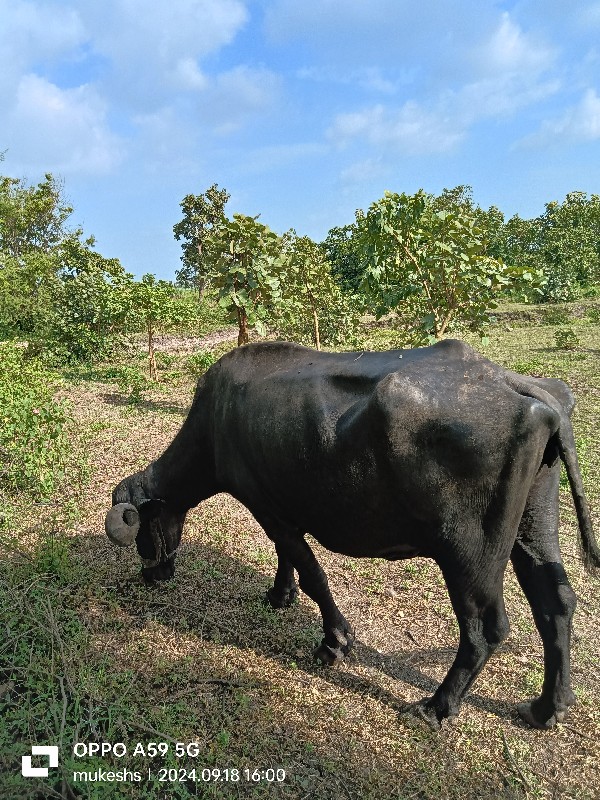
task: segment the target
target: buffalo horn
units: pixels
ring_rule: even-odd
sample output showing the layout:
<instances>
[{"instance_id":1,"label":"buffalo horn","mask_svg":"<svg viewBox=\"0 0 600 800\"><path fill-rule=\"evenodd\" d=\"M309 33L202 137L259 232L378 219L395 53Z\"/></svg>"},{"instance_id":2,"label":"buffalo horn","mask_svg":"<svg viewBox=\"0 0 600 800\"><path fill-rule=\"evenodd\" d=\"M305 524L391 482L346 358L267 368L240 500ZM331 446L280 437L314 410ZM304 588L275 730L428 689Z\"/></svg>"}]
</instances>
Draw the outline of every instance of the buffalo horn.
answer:
<instances>
[{"instance_id":1,"label":"buffalo horn","mask_svg":"<svg viewBox=\"0 0 600 800\"><path fill-rule=\"evenodd\" d=\"M135 506L129 503L118 503L111 508L108 512L105 519L105 527L106 533L109 539L118 546L125 547L130 546L134 541L137 535L140 525L139 515Z\"/></svg>"}]
</instances>

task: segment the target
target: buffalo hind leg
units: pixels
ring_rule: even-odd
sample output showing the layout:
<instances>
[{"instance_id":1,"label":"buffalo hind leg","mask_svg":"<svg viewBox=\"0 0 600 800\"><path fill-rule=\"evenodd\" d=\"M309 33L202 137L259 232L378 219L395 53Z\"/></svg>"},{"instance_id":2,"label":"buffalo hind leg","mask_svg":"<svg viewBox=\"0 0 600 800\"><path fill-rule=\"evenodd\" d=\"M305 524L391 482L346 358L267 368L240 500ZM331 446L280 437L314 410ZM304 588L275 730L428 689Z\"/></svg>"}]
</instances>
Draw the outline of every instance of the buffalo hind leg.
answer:
<instances>
[{"instance_id":1,"label":"buffalo hind leg","mask_svg":"<svg viewBox=\"0 0 600 800\"><path fill-rule=\"evenodd\" d=\"M281 546L276 544L276 550L278 557L278 566L273 587L268 590L266 594L266 598L269 604L275 609L281 609L290 607L296 601L298 594L298 589L294 577L294 569L293 565L287 558L283 552Z\"/></svg>"},{"instance_id":2,"label":"buffalo hind leg","mask_svg":"<svg viewBox=\"0 0 600 800\"><path fill-rule=\"evenodd\" d=\"M419 702L406 709L423 718L436 729L444 719L452 718L457 715L463 698L493 652L509 633L509 624L504 605L502 586L505 563L494 577L461 573L454 570L443 570L451 601L458 620L460 636L456 657L446 676L432 697Z\"/></svg>"},{"instance_id":3,"label":"buffalo hind leg","mask_svg":"<svg viewBox=\"0 0 600 800\"><path fill-rule=\"evenodd\" d=\"M558 491L560 467L558 463L551 467L543 466L530 492L520 526L517 540L512 551L511 558L516 575L531 607L535 623L543 643L544 655L544 679L541 695L516 707L521 717L533 727L548 729L563 720L569 707L575 703L575 696L571 688L570 675L570 646L572 619L576 604L576 598L567 577L560 557L558 535Z\"/></svg>"},{"instance_id":4,"label":"buffalo hind leg","mask_svg":"<svg viewBox=\"0 0 600 800\"><path fill-rule=\"evenodd\" d=\"M279 559L278 575L281 575L283 583L289 578L289 564L297 571L301 590L307 594L319 607L323 619L324 637L320 645L314 652L314 658L326 665L333 665L350 652L354 642L354 633L350 625L339 610L330 591L327 578L300 530L283 529L281 525L272 525L261 520L262 527L275 544Z\"/></svg>"}]
</instances>

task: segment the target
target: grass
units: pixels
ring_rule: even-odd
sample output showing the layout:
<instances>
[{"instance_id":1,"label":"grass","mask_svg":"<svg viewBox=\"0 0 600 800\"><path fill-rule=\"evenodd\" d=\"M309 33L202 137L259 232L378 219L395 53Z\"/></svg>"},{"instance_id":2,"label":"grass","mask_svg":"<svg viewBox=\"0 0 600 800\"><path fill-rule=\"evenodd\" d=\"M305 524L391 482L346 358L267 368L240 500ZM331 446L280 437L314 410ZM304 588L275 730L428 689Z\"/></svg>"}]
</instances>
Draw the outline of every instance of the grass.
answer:
<instances>
[{"instance_id":1,"label":"grass","mask_svg":"<svg viewBox=\"0 0 600 800\"><path fill-rule=\"evenodd\" d=\"M597 622L600 611L598 579L582 571L573 506L565 487L561 495L561 545L566 568L579 599L574 625L571 672L578 701L565 724L547 733L531 730L518 721L513 705L539 690L542 673L542 648L527 605L512 573L507 572L505 594L513 631L475 683L456 722L435 733L400 712L404 706L432 692L453 659L457 638L456 622L438 569L424 558L400 563L349 559L313 546L343 612L356 626L357 644L353 655L335 671L314 665L310 653L322 636L318 609L304 596L286 612L274 612L261 602L277 563L268 540L246 510L226 495L213 498L189 515L175 580L151 591L142 585L135 552L113 548L103 534L103 518L114 484L158 455L180 426L192 397L192 382L182 365L189 352L172 350L161 366L172 378L146 390L140 403L132 405L117 387L120 364L99 366L93 373L73 375L63 391L72 402L83 437L73 458L87 461L89 470L45 507L15 503L0 528L0 632L0 796L8 800L60 798L281 798L435 800L549 798L597 798L600 730ZM554 325L542 319L543 308L522 325L513 308L509 322L500 313L485 348L475 337L471 342L492 359L518 371L562 377L573 386L579 401L573 421L583 457L586 491L597 522L600 505L600 357L600 325L585 313ZM158 781L159 769L209 769L285 769L284 781ZM31 744L60 744L60 766L45 779L23 779L19 762ZM74 770L138 770L142 780L109 784L73 782ZM124 742L128 756L75 757L74 742ZM565 324L576 328L579 344L573 351L556 347L554 331ZM377 327L376 347L397 346L397 333ZM177 743L197 743L197 755L176 756ZM148 755L150 741L169 745L165 758ZM146 753L132 754L138 741Z\"/></svg>"}]
</instances>

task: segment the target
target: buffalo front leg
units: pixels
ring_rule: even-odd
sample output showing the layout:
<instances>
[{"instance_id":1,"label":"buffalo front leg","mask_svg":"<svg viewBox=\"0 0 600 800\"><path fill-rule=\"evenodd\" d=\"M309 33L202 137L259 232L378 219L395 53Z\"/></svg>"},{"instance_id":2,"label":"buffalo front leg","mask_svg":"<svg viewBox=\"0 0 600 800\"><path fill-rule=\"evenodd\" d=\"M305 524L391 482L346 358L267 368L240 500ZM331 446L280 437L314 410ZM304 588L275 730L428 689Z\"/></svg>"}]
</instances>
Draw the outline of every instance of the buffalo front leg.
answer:
<instances>
[{"instance_id":1,"label":"buffalo front leg","mask_svg":"<svg viewBox=\"0 0 600 800\"><path fill-rule=\"evenodd\" d=\"M543 466L530 492L511 556L516 575L531 607L535 623L543 643L544 655L544 679L541 695L516 707L520 716L533 727L548 729L563 720L569 707L576 702L570 680L570 646L572 619L576 604L576 598L567 577L560 557L558 535L558 492L560 467L558 463L551 467Z\"/></svg>"},{"instance_id":2,"label":"buffalo front leg","mask_svg":"<svg viewBox=\"0 0 600 800\"><path fill-rule=\"evenodd\" d=\"M288 559L281 545L275 544L278 558L278 565L273 587L268 590L266 594L266 599L273 608L278 609L288 608L294 603L298 595L298 589L294 577L294 568L292 563Z\"/></svg>"},{"instance_id":3,"label":"buffalo front leg","mask_svg":"<svg viewBox=\"0 0 600 800\"><path fill-rule=\"evenodd\" d=\"M463 698L497 646L505 639L509 631L509 624L504 605L502 590L504 563L493 576L443 569L453 607L457 617L460 633L459 644L455 659L446 676L432 697L414 704L407 709L426 720L435 729L446 719L455 717L458 713Z\"/></svg>"},{"instance_id":4,"label":"buffalo front leg","mask_svg":"<svg viewBox=\"0 0 600 800\"><path fill-rule=\"evenodd\" d=\"M263 528L275 543L279 559L278 576L281 573L283 585L289 577L289 564L298 572L300 588L319 606L323 621L324 637L320 645L314 652L314 658L326 665L333 665L349 653L354 641L354 634L350 625L338 609L330 590L326 576L301 532L292 530L282 531L280 526L263 525Z\"/></svg>"}]
</instances>

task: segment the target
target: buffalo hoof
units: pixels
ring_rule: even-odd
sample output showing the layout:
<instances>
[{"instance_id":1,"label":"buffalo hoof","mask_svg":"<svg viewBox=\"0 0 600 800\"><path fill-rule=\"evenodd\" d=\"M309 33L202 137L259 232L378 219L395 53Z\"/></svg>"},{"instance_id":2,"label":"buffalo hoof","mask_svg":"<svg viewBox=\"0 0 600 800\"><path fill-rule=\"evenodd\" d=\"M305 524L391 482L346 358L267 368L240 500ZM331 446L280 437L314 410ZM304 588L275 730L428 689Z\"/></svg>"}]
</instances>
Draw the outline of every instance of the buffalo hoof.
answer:
<instances>
[{"instance_id":1,"label":"buffalo hoof","mask_svg":"<svg viewBox=\"0 0 600 800\"><path fill-rule=\"evenodd\" d=\"M265 600L273 609L283 609L291 607L296 601L298 597L298 590L295 584L291 587L287 588L283 591L277 592L274 587L273 587L266 591Z\"/></svg>"},{"instance_id":2,"label":"buffalo hoof","mask_svg":"<svg viewBox=\"0 0 600 800\"><path fill-rule=\"evenodd\" d=\"M547 730L553 728L558 723L562 723L566 717L569 707L575 703L575 697L572 693L566 702L564 707L555 710L551 713L544 711L538 699L524 702L517 705L517 711L521 719L533 727L542 730Z\"/></svg>"},{"instance_id":3,"label":"buffalo hoof","mask_svg":"<svg viewBox=\"0 0 600 800\"><path fill-rule=\"evenodd\" d=\"M314 661L320 662L325 666L332 666L342 661L352 648L354 643L354 635L352 630L349 625L344 625L342 630L337 628L332 630L322 641L318 648L314 651L313 656ZM334 638L336 643L333 646L327 643L327 638Z\"/></svg>"},{"instance_id":4,"label":"buffalo hoof","mask_svg":"<svg viewBox=\"0 0 600 800\"><path fill-rule=\"evenodd\" d=\"M402 716L409 715L424 722L430 728L435 731L439 731L445 719L451 720L455 717L442 718L438 717L435 707L429 703L426 699L407 705L401 712Z\"/></svg>"}]
</instances>

